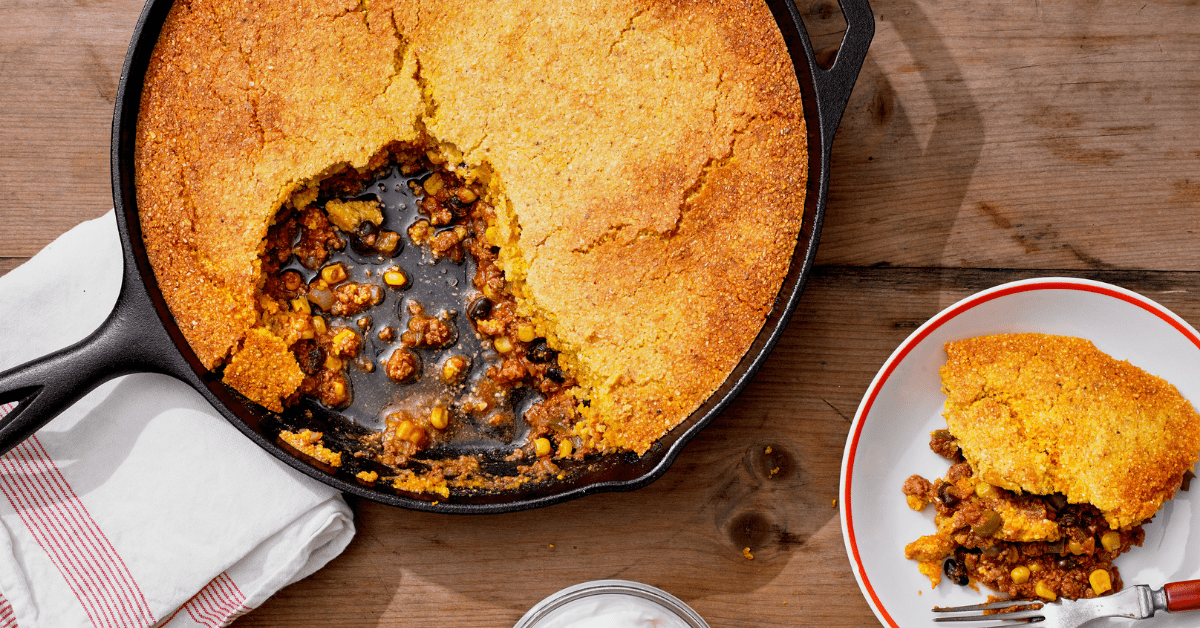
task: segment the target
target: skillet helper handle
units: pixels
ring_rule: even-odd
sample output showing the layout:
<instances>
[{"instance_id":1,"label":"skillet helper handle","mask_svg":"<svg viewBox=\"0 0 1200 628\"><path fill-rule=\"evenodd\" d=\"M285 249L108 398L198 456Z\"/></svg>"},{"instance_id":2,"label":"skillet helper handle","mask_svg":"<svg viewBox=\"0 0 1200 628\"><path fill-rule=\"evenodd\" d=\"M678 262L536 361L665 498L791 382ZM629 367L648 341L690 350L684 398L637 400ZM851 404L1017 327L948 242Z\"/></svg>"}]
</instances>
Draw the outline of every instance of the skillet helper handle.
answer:
<instances>
[{"instance_id":1,"label":"skillet helper handle","mask_svg":"<svg viewBox=\"0 0 1200 628\"><path fill-rule=\"evenodd\" d=\"M107 380L132 372L157 372L179 375L184 364L166 330L156 316L143 288L132 284L126 276L114 310L100 327L85 339L71 346L0 373L0 406L16 402L17 406L0 420L0 455L4 454L33 434L61 412Z\"/></svg>"},{"instance_id":2,"label":"skillet helper handle","mask_svg":"<svg viewBox=\"0 0 1200 628\"><path fill-rule=\"evenodd\" d=\"M1200 580L1190 580L1165 584L1163 588L1166 599L1166 609L1170 612L1200 610Z\"/></svg>"},{"instance_id":3,"label":"skillet helper handle","mask_svg":"<svg viewBox=\"0 0 1200 628\"><path fill-rule=\"evenodd\" d=\"M828 70L817 67L811 68L822 112L820 121L822 137L829 146L838 127L875 32L875 23L871 8L867 0L839 0L847 27L833 63Z\"/></svg>"}]
</instances>

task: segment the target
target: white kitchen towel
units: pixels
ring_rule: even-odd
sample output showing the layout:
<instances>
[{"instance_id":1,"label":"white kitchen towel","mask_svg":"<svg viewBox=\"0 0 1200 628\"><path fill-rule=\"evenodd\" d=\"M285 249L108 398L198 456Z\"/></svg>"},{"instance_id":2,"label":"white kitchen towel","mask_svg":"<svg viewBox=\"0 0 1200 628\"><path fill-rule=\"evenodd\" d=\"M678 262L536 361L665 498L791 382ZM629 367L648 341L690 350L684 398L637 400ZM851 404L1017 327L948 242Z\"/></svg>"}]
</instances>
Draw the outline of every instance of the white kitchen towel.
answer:
<instances>
[{"instance_id":1,"label":"white kitchen towel","mask_svg":"<svg viewBox=\"0 0 1200 628\"><path fill-rule=\"evenodd\" d=\"M287 467L246 439L189 386L163 374L134 374L109 381L55 418L34 436L0 458L0 628L116 628L222 626L255 607L283 587L314 572L343 550L354 534L352 514L338 492ZM114 306L121 281L122 254L113 213L68 231L25 264L0 277L0 372L73 343L95 331Z\"/></svg>"}]
</instances>

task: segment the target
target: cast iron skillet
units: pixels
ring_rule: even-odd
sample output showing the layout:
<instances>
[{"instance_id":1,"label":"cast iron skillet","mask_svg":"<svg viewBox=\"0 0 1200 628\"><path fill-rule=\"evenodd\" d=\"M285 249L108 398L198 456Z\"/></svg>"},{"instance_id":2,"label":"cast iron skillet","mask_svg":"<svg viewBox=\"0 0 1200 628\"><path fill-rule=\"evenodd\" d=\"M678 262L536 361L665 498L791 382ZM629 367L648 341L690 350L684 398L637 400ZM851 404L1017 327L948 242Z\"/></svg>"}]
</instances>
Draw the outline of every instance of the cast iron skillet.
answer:
<instances>
[{"instance_id":1,"label":"cast iron skillet","mask_svg":"<svg viewBox=\"0 0 1200 628\"><path fill-rule=\"evenodd\" d=\"M720 388L705 403L643 455L612 454L569 469L564 480L531 484L514 490L491 493L454 495L448 500L397 491L383 481L374 486L356 481L352 472L324 467L297 453L278 439L278 431L313 421L296 408L278 416L244 399L202 366L178 328L160 292L146 254L138 220L133 168L134 138L143 77L172 0L148 0L137 24L121 77L115 109L111 152L115 208L124 254L123 284L114 311L95 333L75 345L0 374L0 404L17 401L19 405L0 421L0 453L6 452L101 383L120 375L138 372L165 373L189 383L246 436L290 466L337 489L383 503L418 510L457 513L497 513L541 507L598 492L641 488L661 476L689 440L723 411L757 371L784 330L797 303L814 260L828 189L831 143L874 32L874 20L867 0L839 0L848 26L835 61L829 70L820 68L796 7L790 0L767 0L784 36L802 89L809 142L808 190L803 224L792 264L771 313L750 349ZM356 426L332 413L315 419L327 430L327 440L337 434L353 436Z\"/></svg>"}]
</instances>

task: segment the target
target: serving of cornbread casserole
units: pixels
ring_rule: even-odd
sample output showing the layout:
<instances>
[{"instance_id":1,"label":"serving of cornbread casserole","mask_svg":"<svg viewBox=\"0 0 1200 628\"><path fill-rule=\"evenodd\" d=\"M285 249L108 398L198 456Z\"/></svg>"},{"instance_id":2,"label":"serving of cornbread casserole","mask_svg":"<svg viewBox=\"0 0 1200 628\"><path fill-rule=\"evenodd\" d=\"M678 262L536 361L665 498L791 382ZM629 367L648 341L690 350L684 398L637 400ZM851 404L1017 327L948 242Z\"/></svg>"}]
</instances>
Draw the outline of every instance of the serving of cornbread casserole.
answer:
<instances>
[{"instance_id":1,"label":"serving of cornbread casserole","mask_svg":"<svg viewBox=\"0 0 1200 628\"><path fill-rule=\"evenodd\" d=\"M403 484L409 462L459 435L510 426L514 458L528 461L531 475L554 475L554 461L616 451L645 452L719 387L758 335L792 261L805 204L807 141L799 89L782 37L762 0L709 0L681 4L628 0L577 3L420 1L179 0L170 11L146 74L137 127L136 178L140 221L155 276L174 317L200 361L246 398L276 413L309 399L327 408L371 414L375 431L357 451L330 451L317 432L283 434L297 449L332 465L349 454L381 460ZM389 382L393 395L368 400L355 384L371 377ZM453 285L453 302L439 301L432 282ZM458 461L448 478L469 476L470 462ZM464 281L429 279L465 267Z\"/></svg>"},{"instance_id":2,"label":"serving of cornbread casserole","mask_svg":"<svg viewBox=\"0 0 1200 628\"><path fill-rule=\"evenodd\" d=\"M917 510L934 503L937 532L910 543L904 550L936 587L943 574L957 584L979 583L1017 598L1090 598L1120 590L1122 583L1114 559L1144 540L1143 526L1180 487L1200 453L1200 416L1173 385L1125 361L1115 360L1084 339L1040 334L1004 334L946 343L947 361L941 370L947 428L933 432L930 447L953 462L945 478L932 482L914 474L902 486L910 507Z\"/></svg>"}]
</instances>

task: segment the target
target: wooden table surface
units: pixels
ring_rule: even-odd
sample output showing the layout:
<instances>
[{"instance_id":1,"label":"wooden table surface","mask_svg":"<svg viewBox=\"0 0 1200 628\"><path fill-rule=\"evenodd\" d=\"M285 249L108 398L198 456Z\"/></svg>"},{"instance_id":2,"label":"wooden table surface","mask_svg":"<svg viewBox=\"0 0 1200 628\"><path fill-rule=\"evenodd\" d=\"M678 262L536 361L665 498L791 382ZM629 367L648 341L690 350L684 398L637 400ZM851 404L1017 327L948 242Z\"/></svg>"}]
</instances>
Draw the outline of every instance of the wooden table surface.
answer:
<instances>
[{"instance_id":1,"label":"wooden table surface","mask_svg":"<svg viewBox=\"0 0 1200 628\"><path fill-rule=\"evenodd\" d=\"M886 357L919 324L958 298L1011 279L1066 274L1117 283L1156 299L1194 324L1200 323L1200 123L1200 5L1194 0L1171 2L1108 0L981 2L974 0L872 0L878 30L835 141L829 202L815 271L784 337L756 378L731 407L686 448L665 476L638 492L597 495L533 512L471 517L422 514L352 500L359 533L341 557L236 622L236 626L510 626L535 602L564 586L599 578L628 578L664 588L693 606L715 627L815 625L858 626L877 623L854 582L844 548L835 500L845 436L863 392ZM0 14L0 273L15 267L62 232L111 208L108 152L111 115L118 73L142 0L3 0ZM835 2L801 0L818 47L830 54L843 28Z\"/></svg>"}]
</instances>

